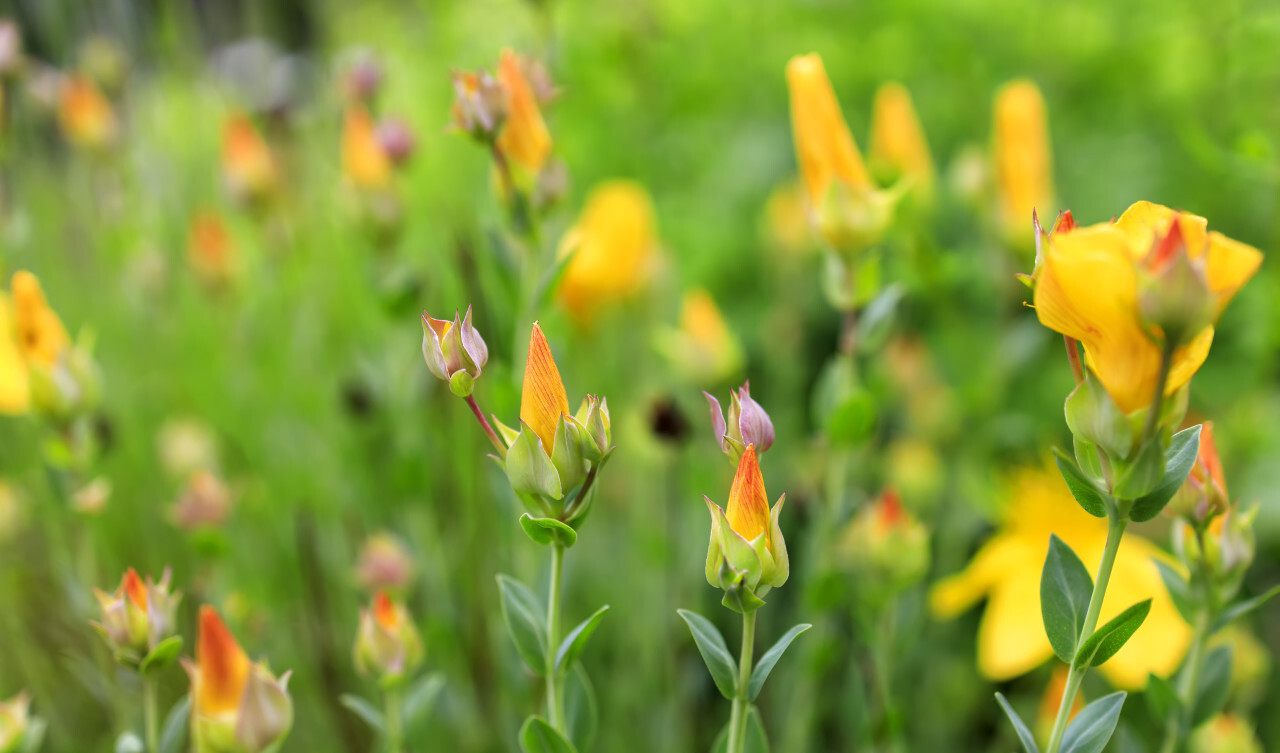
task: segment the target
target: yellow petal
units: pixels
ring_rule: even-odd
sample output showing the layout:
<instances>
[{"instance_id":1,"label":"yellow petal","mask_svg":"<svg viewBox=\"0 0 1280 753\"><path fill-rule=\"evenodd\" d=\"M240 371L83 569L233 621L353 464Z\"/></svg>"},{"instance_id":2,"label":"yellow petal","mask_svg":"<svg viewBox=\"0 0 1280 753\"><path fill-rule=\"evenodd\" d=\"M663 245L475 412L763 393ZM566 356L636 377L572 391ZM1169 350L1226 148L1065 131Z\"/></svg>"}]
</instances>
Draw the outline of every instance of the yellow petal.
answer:
<instances>
[{"instance_id":1,"label":"yellow petal","mask_svg":"<svg viewBox=\"0 0 1280 753\"><path fill-rule=\"evenodd\" d=\"M28 363L49 366L53 365L68 346L70 341L66 331L57 315L48 305L38 279L28 271L17 271L11 282L11 288L15 338L19 352Z\"/></svg>"},{"instance_id":2,"label":"yellow petal","mask_svg":"<svg viewBox=\"0 0 1280 753\"><path fill-rule=\"evenodd\" d=\"M384 188L391 180L391 163L378 137L374 123L367 110L358 106L351 106L345 114L342 138L342 156L343 172L353 183L362 188L371 189Z\"/></svg>"},{"instance_id":3,"label":"yellow petal","mask_svg":"<svg viewBox=\"0 0 1280 753\"><path fill-rule=\"evenodd\" d=\"M561 417L570 413L566 392L548 343L539 326L535 321L531 334L522 388L520 419L528 425L542 441L544 451L550 456L557 425Z\"/></svg>"},{"instance_id":4,"label":"yellow petal","mask_svg":"<svg viewBox=\"0 0 1280 753\"><path fill-rule=\"evenodd\" d=\"M506 49L501 54L497 77L507 93L507 117L497 143L504 154L518 164L533 173L540 171L551 151L552 142L532 88L524 73L519 58L513 51Z\"/></svg>"},{"instance_id":5,"label":"yellow petal","mask_svg":"<svg viewBox=\"0 0 1280 753\"><path fill-rule=\"evenodd\" d=\"M997 92L994 111L994 130L995 174L998 193L1000 220L1007 234L1015 238L1032 237L1032 210L1038 210L1041 217L1048 217L1052 203L1052 182L1051 155L1045 103L1038 87L1029 80L1017 80L1007 84Z\"/></svg>"},{"instance_id":6,"label":"yellow petal","mask_svg":"<svg viewBox=\"0 0 1280 753\"><path fill-rule=\"evenodd\" d=\"M1207 229L1207 220L1197 215L1177 211L1165 206L1146 201L1138 201L1129 207L1115 222L1115 226L1123 231L1132 240L1132 251L1135 259L1141 258L1149 252L1157 240L1168 234L1174 220L1177 219L1190 255L1196 259L1203 253Z\"/></svg>"},{"instance_id":7,"label":"yellow petal","mask_svg":"<svg viewBox=\"0 0 1280 753\"><path fill-rule=\"evenodd\" d=\"M1014 568L1023 566L1027 560L1026 542L1016 537L1002 535L994 538L981 548L971 563L962 572L940 580L932 589L930 595L930 609L935 616L941 619L949 619L957 616L981 600Z\"/></svg>"},{"instance_id":8,"label":"yellow petal","mask_svg":"<svg viewBox=\"0 0 1280 753\"><path fill-rule=\"evenodd\" d=\"M900 84L891 82L883 85L877 91L873 104L870 143L870 158L872 163L890 168L899 175L911 179L911 192L927 201L933 193L934 169L926 139L908 91Z\"/></svg>"},{"instance_id":9,"label":"yellow petal","mask_svg":"<svg viewBox=\"0 0 1280 753\"><path fill-rule=\"evenodd\" d=\"M812 206L819 206L833 181L839 180L856 187L869 187L871 183L864 163L844 118L820 56L815 53L792 58L787 65L786 73L790 94L792 126L799 167Z\"/></svg>"},{"instance_id":10,"label":"yellow petal","mask_svg":"<svg viewBox=\"0 0 1280 753\"><path fill-rule=\"evenodd\" d=\"M767 496L754 445L748 445L740 460L731 488L726 507L725 514L732 530L748 541L752 541L769 529L770 515ZM766 547L770 547L770 542L766 541Z\"/></svg>"},{"instance_id":11,"label":"yellow petal","mask_svg":"<svg viewBox=\"0 0 1280 753\"><path fill-rule=\"evenodd\" d=\"M1219 310L1227 304L1234 295L1258 270L1262 261L1262 253L1256 248L1229 238L1215 231L1208 234L1208 243L1206 265L1206 272L1210 289L1218 298Z\"/></svg>"},{"instance_id":12,"label":"yellow petal","mask_svg":"<svg viewBox=\"0 0 1280 753\"><path fill-rule=\"evenodd\" d=\"M1017 570L1008 572L992 592L979 626L978 643L978 666L983 675L992 680L1006 680L1026 673L1040 665L1052 655L1052 648L1044 631L1039 605L1039 586L1042 558L1039 562L1029 559ZM1047 539L1044 548L1047 553Z\"/></svg>"},{"instance_id":13,"label":"yellow petal","mask_svg":"<svg viewBox=\"0 0 1280 753\"><path fill-rule=\"evenodd\" d=\"M8 296L0 294L0 414L15 415L25 413L29 406L29 381L28 368L14 338L14 331Z\"/></svg>"},{"instance_id":14,"label":"yellow petal","mask_svg":"<svg viewBox=\"0 0 1280 753\"><path fill-rule=\"evenodd\" d=\"M557 290L559 300L579 324L586 324L602 305L631 296L647 282L657 247L653 205L644 187L629 181L609 181L596 187L588 198L580 219L571 232L575 248Z\"/></svg>"},{"instance_id":15,"label":"yellow petal","mask_svg":"<svg viewBox=\"0 0 1280 753\"><path fill-rule=\"evenodd\" d=\"M209 605L203 605L199 614L199 628L195 656L198 669L195 693L195 706L201 714L217 714L236 710L239 706L248 678L250 667L249 659L223 622L217 611Z\"/></svg>"}]
</instances>

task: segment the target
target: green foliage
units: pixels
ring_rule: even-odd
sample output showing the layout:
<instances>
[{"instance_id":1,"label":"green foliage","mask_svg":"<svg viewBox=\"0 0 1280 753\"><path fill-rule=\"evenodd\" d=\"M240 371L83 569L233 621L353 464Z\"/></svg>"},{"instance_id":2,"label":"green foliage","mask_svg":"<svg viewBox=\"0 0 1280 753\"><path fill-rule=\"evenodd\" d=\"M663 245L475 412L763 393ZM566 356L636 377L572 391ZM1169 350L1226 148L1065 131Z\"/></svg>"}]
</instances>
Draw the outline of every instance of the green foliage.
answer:
<instances>
[{"instance_id":1,"label":"green foliage","mask_svg":"<svg viewBox=\"0 0 1280 753\"><path fill-rule=\"evenodd\" d=\"M1186 479L1198 456L1201 426L1197 425L1181 431L1174 435L1164 455L1164 468L1163 477L1155 488L1136 499L1130 511L1130 518L1137 522L1144 522L1153 518L1161 512Z\"/></svg>"},{"instance_id":2,"label":"green foliage","mask_svg":"<svg viewBox=\"0 0 1280 753\"><path fill-rule=\"evenodd\" d=\"M1190 729L1196 728L1221 711L1226 702L1230 687L1233 659L1233 653L1230 646L1221 646L1210 651L1204 662L1190 715Z\"/></svg>"},{"instance_id":3,"label":"green foliage","mask_svg":"<svg viewBox=\"0 0 1280 753\"><path fill-rule=\"evenodd\" d=\"M1060 753L1101 753L1111 738L1117 724L1126 696L1125 692L1116 692L1093 701L1077 714L1068 727L1062 741Z\"/></svg>"},{"instance_id":4,"label":"green foliage","mask_svg":"<svg viewBox=\"0 0 1280 753\"><path fill-rule=\"evenodd\" d=\"M576 753L576 748L553 727L540 716L531 716L525 722L520 730L519 737L521 748L524 753Z\"/></svg>"},{"instance_id":5,"label":"green foliage","mask_svg":"<svg viewBox=\"0 0 1280 753\"><path fill-rule=\"evenodd\" d=\"M1009 703L1003 694L996 692L995 698L1006 714L1023 746L1024 753L1040 753L1033 734Z\"/></svg>"},{"instance_id":6,"label":"green foliage","mask_svg":"<svg viewBox=\"0 0 1280 753\"><path fill-rule=\"evenodd\" d=\"M1080 646L1072 665L1078 667L1098 666L1104 663L1123 647L1145 620L1151 608L1151 600L1147 599L1131 606L1098 629Z\"/></svg>"},{"instance_id":7,"label":"green foliage","mask_svg":"<svg viewBox=\"0 0 1280 753\"><path fill-rule=\"evenodd\" d=\"M521 583L506 575L497 575L501 596L502 615L509 634L516 647L530 669L541 676L548 672L546 649L547 641L546 626L543 616L545 607L539 603L536 595Z\"/></svg>"},{"instance_id":8,"label":"green foliage","mask_svg":"<svg viewBox=\"0 0 1280 753\"><path fill-rule=\"evenodd\" d=\"M759 658L749 677L747 699L754 701L774 667L791 644L799 635L813 626L809 624L801 624L793 627L786 633Z\"/></svg>"},{"instance_id":9,"label":"green foliage","mask_svg":"<svg viewBox=\"0 0 1280 753\"><path fill-rule=\"evenodd\" d=\"M1087 570L1073 550L1055 535L1051 535L1048 552L1042 573L1040 591L1041 612L1046 633L1056 655L1064 662L1071 663L1076 655L1077 644L1083 632L1089 603L1093 593L1093 581Z\"/></svg>"},{"instance_id":10,"label":"green foliage","mask_svg":"<svg viewBox=\"0 0 1280 753\"><path fill-rule=\"evenodd\" d=\"M724 639L718 630L709 620L691 611L682 609L677 611L679 615L687 624L697 647L717 687L723 696L730 699L734 698L737 681L737 667Z\"/></svg>"},{"instance_id":11,"label":"green foliage","mask_svg":"<svg viewBox=\"0 0 1280 753\"><path fill-rule=\"evenodd\" d=\"M605 613L610 609L606 604L568 633L559 646L555 659L555 671L562 675L573 665L601 621Z\"/></svg>"}]
</instances>

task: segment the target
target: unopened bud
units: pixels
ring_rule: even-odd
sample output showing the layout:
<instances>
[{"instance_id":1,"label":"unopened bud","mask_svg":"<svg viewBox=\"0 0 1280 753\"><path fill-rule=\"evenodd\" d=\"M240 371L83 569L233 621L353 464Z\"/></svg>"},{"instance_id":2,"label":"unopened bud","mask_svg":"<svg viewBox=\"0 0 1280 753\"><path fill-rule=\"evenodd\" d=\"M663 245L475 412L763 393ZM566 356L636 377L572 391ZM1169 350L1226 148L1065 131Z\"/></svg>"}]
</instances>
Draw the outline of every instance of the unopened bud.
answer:
<instances>
[{"instance_id":1,"label":"unopened bud","mask_svg":"<svg viewBox=\"0 0 1280 753\"><path fill-rule=\"evenodd\" d=\"M402 604L395 602L384 592L380 591L376 595L370 608L360 610L360 622L355 647L355 665L361 674L377 674L384 684L394 684L406 679L422 663L424 651L421 638L408 612Z\"/></svg>"}]
</instances>

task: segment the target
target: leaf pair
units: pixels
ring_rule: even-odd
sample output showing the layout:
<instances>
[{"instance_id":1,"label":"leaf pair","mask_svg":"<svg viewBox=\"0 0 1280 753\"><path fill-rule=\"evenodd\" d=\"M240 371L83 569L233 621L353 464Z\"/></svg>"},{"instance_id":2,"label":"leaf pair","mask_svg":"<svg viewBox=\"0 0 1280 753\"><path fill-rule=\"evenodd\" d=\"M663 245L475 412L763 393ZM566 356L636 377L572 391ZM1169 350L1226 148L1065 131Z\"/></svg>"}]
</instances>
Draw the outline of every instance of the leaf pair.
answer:
<instances>
[{"instance_id":1,"label":"leaf pair","mask_svg":"<svg viewBox=\"0 0 1280 753\"><path fill-rule=\"evenodd\" d=\"M1092 702L1081 711L1066 729L1059 749L1059 753L1101 753L1112 736L1127 694L1123 692L1116 692ZM1041 753L1030 730L1001 693L995 693L996 698L1013 725L1026 753Z\"/></svg>"},{"instance_id":2,"label":"leaf pair","mask_svg":"<svg viewBox=\"0 0 1280 753\"><path fill-rule=\"evenodd\" d=\"M1083 464L1059 449L1054 449L1055 461L1070 491L1081 507L1095 517L1107 517L1111 509L1117 504L1113 498L1127 498L1126 490L1131 489L1142 492L1132 496L1128 517L1135 522L1142 522L1152 519L1161 512L1185 481L1195 462L1199 451L1201 426L1197 425L1176 433L1163 455L1163 464L1159 457L1147 458L1142 456L1160 452L1154 440L1145 448L1133 465L1115 481L1115 489L1110 492L1081 468ZM1085 453L1099 451L1089 444L1079 450ZM1144 477L1140 482L1134 479L1141 468ZM1163 474L1148 469L1163 467Z\"/></svg>"},{"instance_id":3,"label":"leaf pair","mask_svg":"<svg viewBox=\"0 0 1280 753\"><path fill-rule=\"evenodd\" d=\"M517 649L531 670L541 676L546 676L551 671L562 677L573 664L598 626L609 606L602 607L568 633L561 643L552 659L552 666L548 666L548 638L545 617L545 607L534 593L523 584L506 575L498 575L497 579L500 589L503 620Z\"/></svg>"},{"instance_id":4,"label":"leaf pair","mask_svg":"<svg viewBox=\"0 0 1280 753\"><path fill-rule=\"evenodd\" d=\"M1055 535L1051 535L1050 544L1041 578L1041 605L1044 627L1054 652L1061 660L1079 668L1099 666L1117 653L1142 624L1150 610L1151 599L1133 605L1088 636L1083 636L1086 617L1094 588L1092 579L1084 565L1071 548Z\"/></svg>"},{"instance_id":5,"label":"leaf pair","mask_svg":"<svg viewBox=\"0 0 1280 753\"><path fill-rule=\"evenodd\" d=\"M698 649L717 687L726 699L736 698L738 667L728 649L727 644L721 633L710 621L694 612L682 609L676 611L687 624L693 636ZM800 624L793 627L760 657L749 677L746 699L751 702L757 697L766 679L795 638L813 626L809 624Z\"/></svg>"}]
</instances>

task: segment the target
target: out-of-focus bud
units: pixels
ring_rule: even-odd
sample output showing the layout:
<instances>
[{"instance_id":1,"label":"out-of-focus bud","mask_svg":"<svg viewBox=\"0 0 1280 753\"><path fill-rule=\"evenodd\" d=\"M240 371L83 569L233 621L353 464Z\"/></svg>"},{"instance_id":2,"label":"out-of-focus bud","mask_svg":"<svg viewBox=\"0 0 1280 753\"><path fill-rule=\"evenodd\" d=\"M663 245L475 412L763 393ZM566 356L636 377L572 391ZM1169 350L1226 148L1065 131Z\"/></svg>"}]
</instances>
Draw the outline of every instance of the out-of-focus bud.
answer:
<instances>
[{"instance_id":1,"label":"out-of-focus bud","mask_svg":"<svg viewBox=\"0 0 1280 753\"><path fill-rule=\"evenodd\" d=\"M145 581L131 567L125 574L119 587L111 595L94 588L94 594L102 610L102 621L91 623L105 639L117 661L136 669L157 661L166 664L175 657L181 643L168 641L176 626L175 617L176 607L181 598L181 592L170 593L171 570L166 568L159 583L153 581L149 575Z\"/></svg>"},{"instance_id":2,"label":"out-of-focus bud","mask_svg":"<svg viewBox=\"0 0 1280 753\"><path fill-rule=\"evenodd\" d=\"M507 117L507 95L502 85L487 71L463 72L454 71L451 75L455 96L451 111L452 126L482 143L492 144Z\"/></svg>"},{"instance_id":3,"label":"out-of-focus bud","mask_svg":"<svg viewBox=\"0 0 1280 753\"><path fill-rule=\"evenodd\" d=\"M871 166L881 178L881 185L889 185L901 179L908 180L909 200L917 206L926 209L932 206L935 192L935 173L927 142L910 95L905 87L895 82L883 84L877 91L873 102L869 156Z\"/></svg>"},{"instance_id":4,"label":"out-of-focus bud","mask_svg":"<svg viewBox=\"0 0 1280 753\"><path fill-rule=\"evenodd\" d=\"M731 403L726 418L717 399L708 392L703 392L709 404L713 431L722 451L736 463L740 461L746 446L754 445L758 454L767 451L774 442L774 428L770 418L761 406L749 395L749 380L739 390L731 390Z\"/></svg>"},{"instance_id":5,"label":"out-of-focus bud","mask_svg":"<svg viewBox=\"0 0 1280 753\"><path fill-rule=\"evenodd\" d=\"M31 720L29 710L31 697L24 691L6 701L0 703L0 753L16 753L23 750Z\"/></svg>"},{"instance_id":6,"label":"out-of-focus bud","mask_svg":"<svg viewBox=\"0 0 1280 753\"><path fill-rule=\"evenodd\" d=\"M784 538L779 526L779 516L785 501L784 493L770 511L767 495L754 446L748 445L740 459L725 510L708 498L703 496L713 519L705 572L709 584L725 591L723 605L745 614L763 605L762 597L772 588L783 585L789 576L789 559Z\"/></svg>"},{"instance_id":7,"label":"out-of-focus bud","mask_svg":"<svg viewBox=\"0 0 1280 753\"><path fill-rule=\"evenodd\" d=\"M989 161L985 150L973 143L962 148L952 160L946 172L946 182L951 192L958 196L968 205L975 208L981 206L985 207L991 178Z\"/></svg>"},{"instance_id":8,"label":"out-of-focus bud","mask_svg":"<svg viewBox=\"0 0 1280 753\"><path fill-rule=\"evenodd\" d=\"M1241 511L1238 505L1231 505L1224 514L1211 520L1204 529L1202 537L1197 535L1192 525L1187 522L1175 528L1174 549L1188 568L1203 558L1212 570L1219 585L1229 596L1238 586L1241 577L1253 561L1256 550L1255 536L1253 526L1258 510L1257 504L1245 511Z\"/></svg>"},{"instance_id":9,"label":"out-of-focus bud","mask_svg":"<svg viewBox=\"0 0 1280 753\"><path fill-rule=\"evenodd\" d=\"M506 119L497 141L498 148L518 168L517 173L523 173L527 181L540 172L551 152L552 141L540 110L537 96L526 75L526 65L522 58L508 48L501 53L498 69L498 79L505 93Z\"/></svg>"},{"instance_id":10,"label":"out-of-focus bud","mask_svg":"<svg viewBox=\"0 0 1280 753\"><path fill-rule=\"evenodd\" d=\"M1061 705L1070 671L1068 666L1058 666L1054 670L1042 696L1037 715L1035 729L1039 740L1048 740L1052 732ZM1085 705L1083 694L1077 694L1073 702L1069 717L1072 721Z\"/></svg>"},{"instance_id":11,"label":"out-of-focus bud","mask_svg":"<svg viewBox=\"0 0 1280 753\"><path fill-rule=\"evenodd\" d=\"M227 117L223 124L222 139L222 170L224 183L230 195L238 201L257 203L263 201L275 191L278 181L277 167L271 151L251 119L243 113L233 113Z\"/></svg>"},{"instance_id":12,"label":"out-of-focus bud","mask_svg":"<svg viewBox=\"0 0 1280 753\"><path fill-rule=\"evenodd\" d=\"M72 499L75 511L86 516L97 516L104 512L112 492L112 485L109 479L102 477L97 477L74 492Z\"/></svg>"},{"instance_id":13,"label":"out-of-focus bud","mask_svg":"<svg viewBox=\"0 0 1280 753\"><path fill-rule=\"evenodd\" d=\"M579 326L589 326L601 308L631 297L646 285L652 273L658 249L658 243L652 202L643 187L630 181L608 181L594 188L588 198L578 222L566 234L560 245L559 256L571 255L557 289L557 298Z\"/></svg>"},{"instance_id":14,"label":"out-of-focus bud","mask_svg":"<svg viewBox=\"0 0 1280 753\"><path fill-rule=\"evenodd\" d=\"M906 589L917 583L927 573L930 559L928 531L916 518L903 508L897 491L886 488L879 497L859 510L843 531L839 547L839 557L848 566L866 576L866 582L895 593Z\"/></svg>"},{"instance_id":15,"label":"out-of-focus bud","mask_svg":"<svg viewBox=\"0 0 1280 753\"><path fill-rule=\"evenodd\" d=\"M692 382L705 384L725 381L739 372L743 362L742 348L733 335L710 293L698 287L685 293L682 304L679 328L658 333L655 344L677 370Z\"/></svg>"},{"instance_id":16,"label":"out-of-focus bud","mask_svg":"<svg viewBox=\"0 0 1280 753\"><path fill-rule=\"evenodd\" d=\"M23 63L23 56L21 34L17 24L10 19L0 19L0 78L12 76L19 71Z\"/></svg>"},{"instance_id":17,"label":"out-of-focus bud","mask_svg":"<svg viewBox=\"0 0 1280 753\"><path fill-rule=\"evenodd\" d=\"M416 141L412 130L406 121L398 118L385 118L377 126L377 138L382 150L393 165L398 166L407 163L412 156L416 146Z\"/></svg>"},{"instance_id":18,"label":"out-of-focus bud","mask_svg":"<svg viewBox=\"0 0 1280 753\"><path fill-rule=\"evenodd\" d=\"M389 185L392 174L391 162L383 148L373 121L367 110L358 105L349 106L344 117L342 136L342 166L345 177L360 190L382 190Z\"/></svg>"},{"instance_id":19,"label":"out-of-focus bud","mask_svg":"<svg viewBox=\"0 0 1280 753\"><path fill-rule=\"evenodd\" d=\"M102 34L94 34L85 40L79 51L80 68L94 80L98 82L108 91L117 92L122 88L128 76L131 65L125 49L115 40Z\"/></svg>"},{"instance_id":20,"label":"out-of-focus bud","mask_svg":"<svg viewBox=\"0 0 1280 753\"><path fill-rule=\"evenodd\" d=\"M161 428L157 436L157 451L162 465L167 472L176 478L186 478L197 472L207 469L216 469L218 465L217 440L208 426L197 420L189 418L168 420Z\"/></svg>"},{"instance_id":21,"label":"out-of-focus bud","mask_svg":"<svg viewBox=\"0 0 1280 753\"><path fill-rule=\"evenodd\" d=\"M114 141L117 127L115 114L109 101L88 76L73 74L63 79L58 96L58 118L64 136L75 145L96 151L104 149Z\"/></svg>"},{"instance_id":22,"label":"out-of-focus bud","mask_svg":"<svg viewBox=\"0 0 1280 753\"><path fill-rule=\"evenodd\" d=\"M412 579L413 571L413 560L400 542L392 535L384 532L371 536L365 541L358 558L356 568L356 578L360 586L369 591L388 591L392 593L405 593Z\"/></svg>"},{"instance_id":23,"label":"out-of-focus bud","mask_svg":"<svg viewBox=\"0 0 1280 753\"><path fill-rule=\"evenodd\" d=\"M187 256L191 268L205 285L215 288L225 286L234 278L236 266L236 251L233 239L222 216L212 209L205 209L193 214L188 231Z\"/></svg>"},{"instance_id":24,"label":"out-of-focus bud","mask_svg":"<svg viewBox=\"0 0 1280 753\"><path fill-rule=\"evenodd\" d=\"M376 674L384 687L398 684L409 678L422 663L424 656L423 642L405 606L394 601L383 591L378 591L370 608L361 608L355 650L355 666L361 675Z\"/></svg>"},{"instance_id":25,"label":"out-of-focus bud","mask_svg":"<svg viewBox=\"0 0 1280 753\"><path fill-rule=\"evenodd\" d=\"M1029 251L1033 242L1031 218L1033 210L1046 217L1051 210L1053 202L1051 154L1045 103L1038 86L1028 80L1016 80L1005 85L998 91L995 99L993 140L998 223L1008 240Z\"/></svg>"},{"instance_id":26,"label":"out-of-focus bud","mask_svg":"<svg viewBox=\"0 0 1280 753\"><path fill-rule=\"evenodd\" d=\"M945 481L945 470L936 450L929 442L914 438L903 438L892 443L888 449L888 479L906 500L927 504L937 499Z\"/></svg>"},{"instance_id":27,"label":"out-of-focus bud","mask_svg":"<svg viewBox=\"0 0 1280 753\"><path fill-rule=\"evenodd\" d=\"M342 95L350 102L367 105L375 99L381 87L384 76L383 67L375 55L369 50L356 50L340 75L339 84Z\"/></svg>"},{"instance_id":28,"label":"out-of-focus bud","mask_svg":"<svg viewBox=\"0 0 1280 753\"><path fill-rule=\"evenodd\" d=\"M1159 344L1168 343L1175 348L1184 346L1215 321L1218 312L1216 299L1209 286L1203 257L1193 260L1189 255L1180 220L1175 218L1166 234L1158 240L1138 268L1140 277L1138 295L1139 312L1151 338Z\"/></svg>"},{"instance_id":29,"label":"out-of-focus bud","mask_svg":"<svg viewBox=\"0 0 1280 753\"><path fill-rule=\"evenodd\" d=\"M171 517L175 525L184 530L189 531L220 527L225 520L232 506L232 496L230 491L217 475L208 470L203 469L193 472L171 509Z\"/></svg>"},{"instance_id":30,"label":"out-of-focus bud","mask_svg":"<svg viewBox=\"0 0 1280 753\"><path fill-rule=\"evenodd\" d=\"M771 246L791 255L801 255L815 247L811 241L811 231L801 185L789 182L775 187L768 197L764 211L763 222L764 236Z\"/></svg>"},{"instance_id":31,"label":"out-of-focus bud","mask_svg":"<svg viewBox=\"0 0 1280 753\"><path fill-rule=\"evenodd\" d=\"M472 310L469 305L465 317L459 318L456 312L454 321L434 319L424 310L421 317L424 335L422 348L425 361L433 375L449 384L450 390L459 397L469 397L473 392L475 380L479 378L488 356L487 346L472 324Z\"/></svg>"},{"instance_id":32,"label":"out-of-focus bud","mask_svg":"<svg viewBox=\"0 0 1280 753\"><path fill-rule=\"evenodd\" d=\"M1191 736L1190 747L1191 753L1264 753L1264 749L1256 736L1252 727L1248 721L1232 714L1220 714L1196 730Z\"/></svg>"},{"instance_id":33,"label":"out-of-focus bud","mask_svg":"<svg viewBox=\"0 0 1280 753\"><path fill-rule=\"evenodd\" d=\"M183 664L191 681L193 701L190 718L192 747L196 753L260 753L277 748L290 729L293 717L293 705L287 690L289 671L276 679L264 663L252 663L212 606L203 605L199 615L199 631L194 661L184 659Z\"/></svg>"},{"instance_id":34,"label":"out-of-focus bud","mask_svg":"<svg viewBox=\"0 0 1280 753\"><path fill-rule=\"evenodd\" d=\"M1223 469L1216 445L1212 422L1205 422L1201 430L1198 456L1186 480L1165 509L1167 515L1184 518L1201 525L1227 510L1230 501Z\"/></svg>"}]
</instances>

